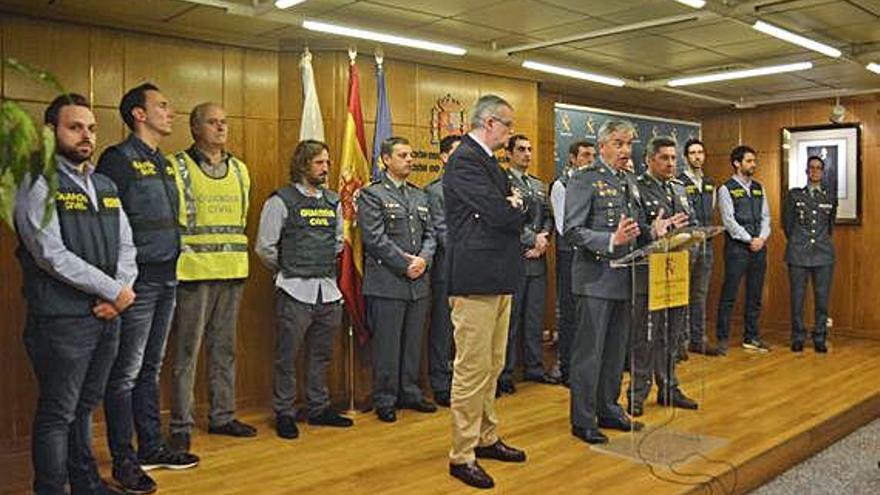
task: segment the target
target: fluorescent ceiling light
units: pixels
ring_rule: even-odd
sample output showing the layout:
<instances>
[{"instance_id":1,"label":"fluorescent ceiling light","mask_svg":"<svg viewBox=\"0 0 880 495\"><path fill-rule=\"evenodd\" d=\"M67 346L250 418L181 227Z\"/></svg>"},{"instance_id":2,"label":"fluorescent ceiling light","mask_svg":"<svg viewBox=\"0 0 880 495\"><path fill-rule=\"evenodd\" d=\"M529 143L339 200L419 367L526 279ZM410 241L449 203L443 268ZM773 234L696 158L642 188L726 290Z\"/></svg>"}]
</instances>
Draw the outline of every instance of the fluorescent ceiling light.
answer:
<instances>
[{"instance_id":1,"label":"fluorescent ceiling light","mask_svg":"<svg viewBox=\"0 0 880 495\"><path fill-rule=\"evenodd\" d=\"M842 52L835 48L802 36L759 20L754 23L753 28L759 31L787 42L795 44L826 55L830 57L837 58L841 56Z\"/></svg>"},{"instance_id":2,"label":"fluorescent ceiling light","mask_svg":"<svg viewBox=\"0 0 880 495\"><path fill-rule=\"evenodd\" d=\"M692 85L720 81L752 77L789 72L809 69L813 67L811 62L797 63L736 71L722 72L670 80L667 84L672 87Z\"/></svg>"},{"instance_id":3,"label":"fluorescent ceiling light","mask_svg":"<svg viewBox=\"0 0 880 495\"><path fill-rule=\"evenodd\" d=\"M555 66L527 60L522 63L522 67L530 69L568 77L619 87L625 86L625 81L621 79L595 74L578 70Z\"/></svg>"},{"instance_id":4,"label":"fluorescent ceiling light","mask_svg":"<svg viewBox=\"0 0 880 495\"><path fill-rule=\"evenodd\" d=\"M695 8L699 9L704 7L707 1L703 0L675 0L676 2Z\"/></svg>"},{"instance_id":5,"label":"fluorescent ceiling light","mask_svg":"<svg viewBox=\"0 0 880 495\"><path fill-rule=\"evenodd\" d=\"M282 9L286 9L293 6L303 2L306 0L275 0L274 4L276 8Z\"/></svg>"},{"instance_id":6,"label":"fluorescent ceiling light","mask_svg":"<svg viewBox=\"0 0 880 495\"><path fill-rule=\"evenodd\" d=\"M310 30L350 37L364 39L386 43L455 55L464 55L467 51L466 49L456 46L437 43L416 39L397 36L373 31L365 30L308 20L304 20L302 24L303 27Z\"/></svg>"},{"instance_id":7,"label":"fluorescent ceiling light","mask_svg":"<svg viewBox=\"0 0 880 495\"><path fill-rule=\"evenodd\" d=\"M880 64L876 63L870 63L866 65L866 69L875 73L880 74Z\"/></svg>"}]
</instances>

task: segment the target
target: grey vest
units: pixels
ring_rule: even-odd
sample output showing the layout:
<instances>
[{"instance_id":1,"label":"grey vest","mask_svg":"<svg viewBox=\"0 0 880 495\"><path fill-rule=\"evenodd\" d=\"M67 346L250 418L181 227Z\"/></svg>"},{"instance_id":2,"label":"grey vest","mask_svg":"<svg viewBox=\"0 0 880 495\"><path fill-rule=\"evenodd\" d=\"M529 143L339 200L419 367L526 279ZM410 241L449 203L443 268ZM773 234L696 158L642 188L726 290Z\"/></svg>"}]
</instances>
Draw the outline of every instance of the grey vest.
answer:
<instances>
[{"instance_id":1,"label":"grey vest","mask_svg":"<svg viewBox=\"0 0 880 495\"><path fill-rule=\"evenodd\" d=\"M740 225L754 238L760 235L764 194L763 186L752 179L749 192L736 179L731 178L725 184L733 203L735 220ZM728 233L727 235L728 239L733 240Z\"/></svg>"},{"instance_id":2,"label":"grey vest","mask_svg":"<svg viewBox=\"0 0 880 495\"><path fill-rule=\"evenodd\" d=\"M134 243L137 248L137 263L160 263L172 261L178 257L180 249L180 242L178 221L179 199L173 168L163 157L159 163L139 151L132 140L137 138L131 137L114 147L126 156L135 171L135 178L121 198L132 229Z\"/></svg>"},{"instance_id":3,"label":"grey vest","mask_svg":"<svg viewBox=\"0 0 880 495\"><path fill-rule=\"evenodd\" d=\"M114 183L108 178L97 173L91 176L95 189L99 208L94 207L85 191L64 173L58 173L59 187L55 197L56 213L64 245L72 253L111 277L115 276L120 243L119 222L120 201ZM27 301L28 314L57 317L64 316L90 316L96 301L96 295L86 293L56 278L38 266L29 252L20 241L16 254L23 270L23 295Z\"/></svg>"},{"instance_id":4,"label":"grey vest","mask_svg":"<svg viewBox=\"0 0 880 495\"><path fill-rule=\"evenodd\" d=\"M279 249L279 262L283 276L291 278L319 278L336 276L336 233L338 221L337 215L338 197L334 192L324 189L320 198L303 195L295 186L289 185L278 190L274 193L282 199L288 211L288 217L282 228Z\"/></svg>"},{"instance_id":5,"label":"grey vest","mask_svg":"<svg viewBox=\"0 0 880 495\"><path fill-rule=\"evenodd\" d=\"M713 224L713 201L715 190L715 186L713 181L710 177L704 176L702 182L701 188L696 185L687 174L682 173L678 176L678 180L684 185L686 193L692 208L695 214L695 218L700 226L709 226Z\"/></svg>"}]
</instances>

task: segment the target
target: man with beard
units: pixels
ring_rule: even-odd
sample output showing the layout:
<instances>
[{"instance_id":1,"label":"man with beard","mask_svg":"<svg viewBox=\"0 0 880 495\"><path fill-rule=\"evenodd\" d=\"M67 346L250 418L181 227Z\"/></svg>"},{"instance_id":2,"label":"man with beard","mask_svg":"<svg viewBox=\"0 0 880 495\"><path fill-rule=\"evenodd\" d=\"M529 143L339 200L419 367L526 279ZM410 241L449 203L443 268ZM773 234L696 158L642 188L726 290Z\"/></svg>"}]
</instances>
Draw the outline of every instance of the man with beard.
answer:
<instances>
[{"instance_id":1,"label":"man with beard","mask_svg":"<svg viewBox=\"0 0 880 495\"><path fill-rule=\"evenodd\" d=\"M273 382L273 407L276 418L276 431L280 438L295 439L300 434L295 422L296 376L295 360L305 340L309 341L307 403L309 424L349 428L354 422L330 409L330 399L326 379L327 367L332 357L332 342L342 323L342 295L336 283L336 258L343 248L342 206L337 194L324 187L330 165L329 149L322 141L306 140L299 143L294 151L290 167L290 184L278 190L268 198L262 210L255 251L265 265L275 274L277 326Z\"/></svg>"},{"instance_id":2,"label":"man with beard","mask_svg":"<svg viewBox=\"0 0 880 495\"><path fill-rule=\"evenodd\" d=\"M119 351L110 375L104 402L108 441L113 461L112 477L127 491L134 493L149 493L156 490L156 484L144 471L160 468L180 470L195 467L199 460L195 455L170 450L163 441L159 405L159 377L174 306L177 286L176 265L180 249L178 222L178 195L173 168L159 149L160 142L171 133L174 114L169 102L156 86L146 82L128 91L120 102L120 115L131 132L124 141L108 148L99 159L98 171L108 176L117 186L122 204L130 220L137 252L138 278L134 287L139 296L130 310L123 314ZM137 431L138 447L136 452L132 444L133 429Z\"/></svg>"},{"instance_id":3,"label":"man with beard","mask_svg":"<svg viewBox=\"0 0 880 495\"><path fill-rule=\"evenodd\" d=\"M641 429L643 424L629 419L618 402L631 319L631 274L629 269L611 267L610 261L623 256L639 246L664 235L671 226L684 226L687 220L683 213L667 218L658 217L651 225L649 233L640 228L642 211L636 208L632 197L635 184L628 169L636 129L630 121L609 119L601 127L598 134L599 160L590 167L572 177L566 192L564 229L566 239L575 251L572 269L572 291L577 302L577 325L572 343L570 379L572 435L588 443L605 443L609 440L598 428L607 428L628 431Z\"/></svg>"},{"instance_id":4,"label":"man with beard","mask_svg":"<svg viewBox=\"0 0 880 495\"><path fill-rule=\"evenodd\" d=\"M679 340L684 336L685 310L684 306L648 312L648 265L636 266L634 311L631 340L632 364L629 397L629 412L634 418L643 415L643 405L652 387L652 382L656 382L658 390L657 399L659 404L686 409L698 409L698 404L686 396L680 389L675 370L675 357L679 347ZM646 147L646 158L647 170L637 178L636 202L646 226L657 219L682 214L694 217L684 187L674 178L676 161L676 142L665 135L651 138Z\"/></svg>"},{"instance_id":5,"label":"man with beard","mask_svg":"<svg viewBox=\"0 0 880 495\"><path fill-rule=\"evenodd\" d=\"M197 105L190 114L190 129L195 143L188 149L168 157L176 169L180 208L179 221L182 231L182 251L177 263L178 287L175 323L171 336L173 360L172 368L171 449L187 452L190 448L190 437L194 422L193 416L195 376L201 341L205 341L209 404L209 433L241 437L254 437L257 429L235 419L235 353L238 310L248 272L247 238L245 231L249 201L250 180L246 164L225 150L228 132L225 111L220 105L208 102Z\"/></svg>"},{"instance_id":6,"label":"man with beard","mask_svg":"<svg viewBox=\"0 0 880 495\"><path fill-rule=\"evenodd\" d=\"M396 409L410 409L425 413L435 413L436 405L425 398L419 384L421 356L425 324L429 302L429 271L436 245L427 196L421 189L406 180L412 170L413 152L408 140L400 137L391 137L382 142L380 155L385 169L381 177L362 189L358 201L358 221L361 229L365 254L363 292L366 297L368 326L372 332L373 362L373 405L379 419L384 422L396 422Z\"/></svg>"},{"instance_id":7,"label":"man with beard","mask_svg":"<svg viewBox=\"0 0 880 495\"><path fill-rule=\"evenodd\" d=\"M429 380L436 404L445 407L450 407L450 393L452 374L449 361L450 355L452 326L448 299L446 265L445 258L446 254L447 230L444 207L442 175L424 187L429 203L432 222L435 232L437 243L431 275L431 308L428 353L428 368ZM451 155L460 144L461 135L448 135L441 140L439 146L439 159L445 167Z\"/></svg>"},{"instance_id":8,"label":"man with beard","mask_svg":"<svg viewBox=\"0 0 880 495\"><path fill-rule=\"evenodd\" d=\"M727 354L731 315L742 278L746 277L744 332L742 347L748 351L767 353L770 349L759 337L758 321L760 314L764 281L767 263L766 241L770 234L770 212L767 198L762 185L753 179L757 165L756 151L748 146L738 146L731 151L730 160L735 173L727 182L718 189L719 210L725 229L725 271L718 311L716 332L718 351L721 355Z\"/></svg>"},{"instance_id":9,"label":"man with beard","mask_svg":"<svg viewBox=\"0 0 880 495\"><path fill-rule=\"evenodd\" d=\"M707 343L705 328L706 304L714 257L713 243L709 241L700 245L699 249L691 251L692 256L689 288L690 294L690 323L689 336L688 351L709 356L718 356L716 349ZM690 139L685 144L683 149L687 163L686 167L677 177L683 183L691 206L694 212L694 224L705 227L715 224L713 217L716 201L714 180L705 174L706 153L704 145L699 139Z\"/></svg>"},{"instance_id":10,"label":"man with beard","mask_svg":"<svg viewBox=\"0 0 880 495\"><path fill-rule=\"evenodd\" d=\"M96 172L91 160L96 145L95 118L86 99L77 93L56 97L45 112L44 122L54 129L56 152L53 166L57 169L58 189L54 198L48 198L48 183L44 176L24 180L16 198L15 223L20 243L16 253L22 268L27 317L24 340L39 386L39 396L32 429L33 490L37 495L65 493L65 485L69 482L72 493L106 494L118 492L107 487L101 479L91 451L91 412L101 401L119 342L120 332L118 315L131 305L136 298L132 286L137 275L136 255L129 224L112 181ZM55 206L50 216L44 220L46 200Z\"/></svg>"}]
</instances>

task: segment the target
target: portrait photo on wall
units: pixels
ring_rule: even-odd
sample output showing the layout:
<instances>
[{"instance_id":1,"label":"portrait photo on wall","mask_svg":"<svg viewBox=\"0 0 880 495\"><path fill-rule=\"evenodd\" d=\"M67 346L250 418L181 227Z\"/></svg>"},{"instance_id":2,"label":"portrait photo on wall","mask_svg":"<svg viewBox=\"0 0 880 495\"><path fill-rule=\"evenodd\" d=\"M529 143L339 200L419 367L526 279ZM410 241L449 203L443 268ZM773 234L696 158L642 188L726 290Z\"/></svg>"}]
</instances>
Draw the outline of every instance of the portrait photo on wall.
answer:
<instances>
[{"instance_id":1,"label":"portrait photo on wall","mask_svg":"<svg viewBox=\"0 0 880 495\"><path fill-rule=\"evenodd\" d=\"M782 182L785 186L783 194L789 189L806 186L807 180L806 170L808 159L815 156L821 158L825 164L822 185L829 190L838 201L836 224L860 224L861 208L860 202L861 186L861 125L855 123L800 127L786 127L782 129Z\"/></svg>"}]
</instances>

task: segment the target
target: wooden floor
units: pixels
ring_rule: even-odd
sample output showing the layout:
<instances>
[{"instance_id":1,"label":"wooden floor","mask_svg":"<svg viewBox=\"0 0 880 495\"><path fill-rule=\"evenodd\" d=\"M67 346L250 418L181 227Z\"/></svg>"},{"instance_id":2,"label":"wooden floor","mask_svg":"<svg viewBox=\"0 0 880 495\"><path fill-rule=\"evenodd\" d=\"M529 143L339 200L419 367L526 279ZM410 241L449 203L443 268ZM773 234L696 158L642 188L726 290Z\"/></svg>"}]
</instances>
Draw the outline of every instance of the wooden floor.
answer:
<instances>
[{"instance_id":1,"label":"wooden floor","mask_svg":"<svg viewBox=\"0 0 880 495\"><path fill-rule=\"evenodd\" d=\"M775 350L767 355L749 354L735 347L727 358L693 357L679 369L684 390L702 403L699 412L676 411L674 417L652 402L646 410L645 423L656 425L665 422L676 431L722 437L730 443L708 454L714 462L700 460L677 466L679 476L658 465L653 470L666 481L655 478L646 464L598 453L570 435L567 388L523 383L515 395L501 399L498 405L504 440L528 452L529 462L517 466L488 461L482 463L497 481L495 492L504 494L603 493L617 494L744 493L880 414L880 342L836 337L829 355L816 355L810 348L799 356L788 351L782 335L767 338ZM446 409L431 415L403 410L396 424L379 423L372 414L358 414L355 427L347 430L301 426L301 437L291 442L276 438L268 411L253 411L242 416L260 429L257 439L236 439L196 433L192 449L202 457L202 464L193 471L154 473L162 494L421 494L476 493L446 474L450 419ZM26 448L0 454L0 493L28 493L30 475L29 454ZM96 445L104 473L109 469L104 439L97 435Z\"/></svg>"}]
</instances>

